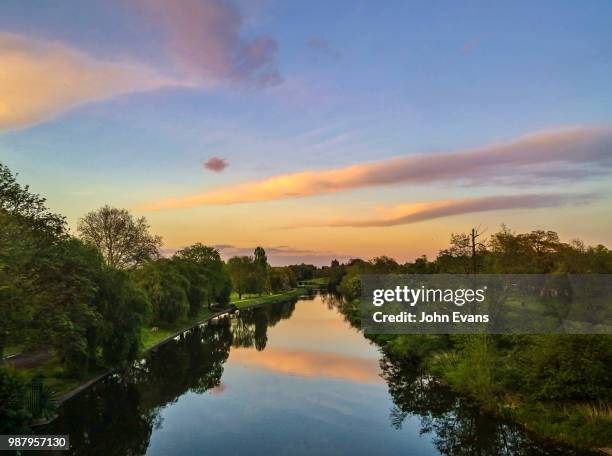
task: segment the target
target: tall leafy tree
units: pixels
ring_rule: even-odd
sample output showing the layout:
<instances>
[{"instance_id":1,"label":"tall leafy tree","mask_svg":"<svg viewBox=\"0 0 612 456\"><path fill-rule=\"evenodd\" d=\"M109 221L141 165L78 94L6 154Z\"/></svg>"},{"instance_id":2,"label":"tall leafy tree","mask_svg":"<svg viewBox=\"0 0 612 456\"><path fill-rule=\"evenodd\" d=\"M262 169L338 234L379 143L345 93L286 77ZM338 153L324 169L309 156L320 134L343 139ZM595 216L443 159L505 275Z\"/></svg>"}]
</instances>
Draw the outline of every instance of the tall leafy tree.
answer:
<instances>
[{"instance_id":1,"label":"tall leafy tree","mask_svg":"<svg viewBox=\"0 0 612 456\"><path fill-rule=\"evenodd\" d=\"M35 311L35 303L32 297L38 295L50 285L42 279L49 263L43 260L51 248L66 239L67 233L64 217L54 213L47 208L45 199L31 192L27 185L23 186L17 182L17 175L12 173L6 166L0 163L0 357L4 353L4 348L10 339L22 342L32 333L29 326Z\"/></svg>"},{"instance_id":2,"label":"tall leafy tree","mask_svg":"<svg viewBox=\"0 0 612 456\"><path fill-rule=\"evenodd\" d=\"M269 288L268 277L268 269L269 267L266 253L263 247L257 246L254 251L254 262L253 260L254 269L253 273L254 275L253 279L254 291L260 294L265 291Z\"/></svg>"},{"instance_id":3,"label":"tall leafy tree","mask_svg":"<svg viewBox=\"0 0 612 456\"><path fill-rule=\"evenodd\" d=\"M248 256L237 256L229 259L227 265L229 273L230 274L234 290L238 293L240 299L242 299L242 295L250 291L252 281L253 265L253 259Z\"/></svg>"},{"instance_id":4,"label":"tall leafy tree","mask_svg":"<svg viewBox=\"0 0 612 456\"><path fill-rule=\"evenodd\" d=\"M189 302L188 298L189 282L179 271L173 261L168 259L160 259L160 260L149 262L134 272L134 277L138 285L144 290L148 297L151 304L152 314L152 321L157 324L169 323L170 324L180 320L187 316L189 309Z\"/></svg>"},{"instance_id":5,"label":"tall leafy tree","mask_svg":"<svg viewBox=\"0 0 612 456\"><path fill-rule=\"evenodd\" d=\"M31 192L28 185L21 186L17 181L18 175L11 172L9 168L0 162L0 211L25 221L34 229L55 236L65 235L67 231L65 217L54 213L47 208L45 198Z\"/></svg>"},{"instance_id":6,"label":"tall leafy tree","mask_svg":"<svg viewBox=\"0 0 612 456\"><path fill-rule=\"evenodd\" d=\"M199 273L204 275L205 283L200 284L204 289L206 303L210 309L212 303L216 303L224 305L229 303L229 298L231 291L231 280L219 253L217 249L204 245L199 242L178 251L175 255L176 259L184 261L194 265L199 269Z\"/></svg>"},{"instance_id":7,"label":"tall leafy tree","mask_svg":"<svg viewBox=\"0 0 612 456\"><path fill-rule=\"evenodd\" d=\"M128 269L142 264L150 259L159 257L159 249L163 243L161 237L149 233L149 226L145 217L135 217L126 210L111 207L107 205L97 210L90 212L79 220L77 230L80 237L85 243L95 246L102 254L108 265L120 269Z\"/></svg>"},{"instance_id":8,"label":"tall leafy tree","mask_svg":"<svg viewBox=\"0 0 612 456\"><path fill-rule=\"evenodd\" d=\"M90 333L90 338L95 337L96 345L101 348L103 362L107 365L113 365L125 360L135 359L141 344L141 327L147 317L151 314L150 303L146 294L143 290L137 287L126 272L105 267L97 279L98 289L95 299L96 310L101 315L101 321L96 327L95 336Z\"/></svg>"}]
</instances>

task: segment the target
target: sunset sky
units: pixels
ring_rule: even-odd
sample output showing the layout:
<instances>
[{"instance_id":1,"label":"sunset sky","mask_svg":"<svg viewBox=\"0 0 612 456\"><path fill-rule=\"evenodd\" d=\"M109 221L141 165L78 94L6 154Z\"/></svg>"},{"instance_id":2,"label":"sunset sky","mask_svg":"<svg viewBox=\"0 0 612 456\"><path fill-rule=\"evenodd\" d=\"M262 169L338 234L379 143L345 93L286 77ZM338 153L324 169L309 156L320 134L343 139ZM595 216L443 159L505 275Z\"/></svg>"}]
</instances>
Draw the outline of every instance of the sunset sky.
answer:
<instances>
[{"instance_id":1,"label":"sunset sky","mask_svg":"<svg viewBox=\"0 0 612 456\"><path fill-rule=\"evenodd\" d=\"M71 228L82 215L107 203L147 217L155 233L162 235L167 252L195 242L219 246L225 256L250 252L257 244L265 247L274 265L302 261L327 264L333 258L392 256L403 261L444 248L451 232L467 231L479 223L492 234L503 222L516 231L553 228L567 241L578 236L588 243L612 245L612 1L420 2L228 0L176 0L37 1L5 0L0 5L0 160L47 200L52 209L67 215Z\"/></svg>"}]
</instances>

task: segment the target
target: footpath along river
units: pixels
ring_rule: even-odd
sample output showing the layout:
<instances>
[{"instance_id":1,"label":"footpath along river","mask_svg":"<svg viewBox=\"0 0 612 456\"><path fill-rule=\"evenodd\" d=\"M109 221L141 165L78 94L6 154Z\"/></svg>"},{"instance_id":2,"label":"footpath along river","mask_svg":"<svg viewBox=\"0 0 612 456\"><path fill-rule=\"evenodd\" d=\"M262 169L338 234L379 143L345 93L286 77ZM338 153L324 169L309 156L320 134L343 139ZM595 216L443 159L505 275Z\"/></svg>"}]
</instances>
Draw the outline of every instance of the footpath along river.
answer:
<instances>
[{"instance_id":1,"label":"footpath along river","mask_svg":"<svg viewBox=\"0 0 612 456\"><path fill-rule=\"evenodd\" d=\"M268 305L221 318L195 328L153 351L129 369L106 378L65 403L54 423L36 430L42 434L68 434L72 448L69 453L77 455L141 455L265 454L308 455L338 454L483 455L587 455L536 441L517 426L482 413L469 401L459 397L411 367L388 359L355 328L350 325L338 310L338 298L325 294L316 294L291 302Z\"/></svg>"}]
</instances>

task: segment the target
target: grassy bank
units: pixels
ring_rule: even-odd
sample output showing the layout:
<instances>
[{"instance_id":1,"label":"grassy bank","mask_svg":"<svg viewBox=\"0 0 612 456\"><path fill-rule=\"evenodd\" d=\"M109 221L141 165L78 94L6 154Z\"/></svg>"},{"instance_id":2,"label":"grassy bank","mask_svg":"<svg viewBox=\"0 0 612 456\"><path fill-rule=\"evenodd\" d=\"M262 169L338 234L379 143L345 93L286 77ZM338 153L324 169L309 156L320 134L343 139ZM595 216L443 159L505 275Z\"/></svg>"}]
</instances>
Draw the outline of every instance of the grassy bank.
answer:
<instances>
[{"instance_id":1,"label":"grassy bank","mask_svg":"<svg viewBox=\"0 0 612 456\"><path fill-rule=\"evenodd\" d=\"M325 277L320 277L322 278L317 278L301 281L300 284L305 287L319 288L324 287L328 285L329 279Z\"/></svg>"},{"instance_id":2,"label":"grassy bank","mask_svg":"<svg viewBox=\"0 0 612 456\"><path fill-rule=\"evenodd\" d=\"M166 325L158 327L146 327L142 329L142 350L144 352L162 341L179 333L210 317L215 312L203 307L197 315L186 320L170 325ZM284 301L299 297L305 290L298 288L283 293L260 295L256 294L252 295L244 295L242 299L238 299L237 293L232 293L231 298L231 303L239 308L245 308Z\"/></svg>"},{"instance_id":3,"label":"grassy bank","mask_svg":"<svg viewBox=\"0 0 612 456\"><path fill-rule=\"evenodd\" d=\"M29 379L42 374L46 387L56 393L59 397L63 396L107 371L107 367L88 371L86 375L80 378L67 376L59 359L54 354L40 365L35 367L19 369ZM215 312L203 307L196 315L170 325L143 327L141 331L142 354L166 339L170 338L211 317ZM304 293L304 289L299 288L285 292L267 295L249 295L238 301L238 295L232 295L232 304L241 309L280 302L296 298Z\"/></svg>"},{"instance_id":4,"label":"grassy bank","mask_svg":"<svg viewBox=\"0 0 612 456\"><path fill-rule=\"evenodd\" d=\"M296 289L281 293L266 295L252 295L239 300L232 300L232 304L239 308L245 308L267 304L281 302L296 298L304 294L304 288L296 288Z\"/></svg>"}]
</instances>

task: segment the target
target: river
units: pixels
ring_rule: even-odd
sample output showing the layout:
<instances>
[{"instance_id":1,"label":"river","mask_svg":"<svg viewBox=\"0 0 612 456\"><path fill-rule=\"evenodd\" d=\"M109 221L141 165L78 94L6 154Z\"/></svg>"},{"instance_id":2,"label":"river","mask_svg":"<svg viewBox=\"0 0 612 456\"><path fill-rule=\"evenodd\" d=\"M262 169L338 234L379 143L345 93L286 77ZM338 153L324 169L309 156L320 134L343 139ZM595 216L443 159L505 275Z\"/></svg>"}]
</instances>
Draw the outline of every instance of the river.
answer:
<instances>
[{"instance_id":1,"label":"river","mask_svg":"<svg viewBox=\"0 0 612 456\"><path fill-rule=\"evenodd\" d=\"M299 454L323 454L498 455L576 455L566 448L552 447L533 439L518 427L482 413L469 401L455 395L412 366L388 359L356 329L349 324L338 309L338 298L324 294L316 294L291 302L269 305L221 318L195 328L152 352L128 369L112 375L65 403L54 422L38 432L69 434L73 455L108 455Z\"/></svg>"}]
</instances>

